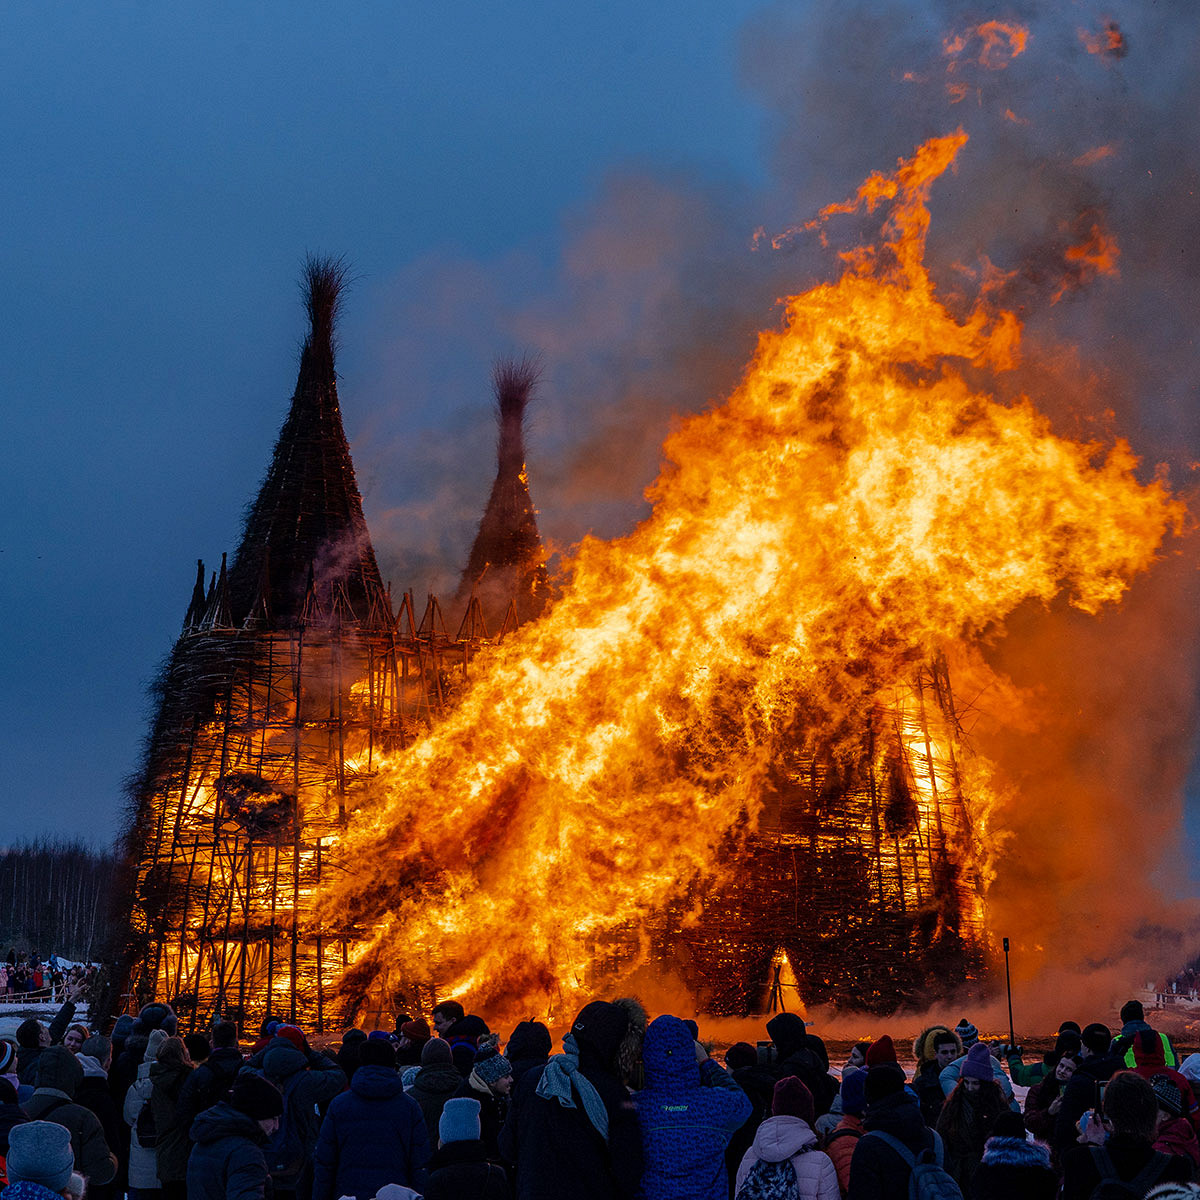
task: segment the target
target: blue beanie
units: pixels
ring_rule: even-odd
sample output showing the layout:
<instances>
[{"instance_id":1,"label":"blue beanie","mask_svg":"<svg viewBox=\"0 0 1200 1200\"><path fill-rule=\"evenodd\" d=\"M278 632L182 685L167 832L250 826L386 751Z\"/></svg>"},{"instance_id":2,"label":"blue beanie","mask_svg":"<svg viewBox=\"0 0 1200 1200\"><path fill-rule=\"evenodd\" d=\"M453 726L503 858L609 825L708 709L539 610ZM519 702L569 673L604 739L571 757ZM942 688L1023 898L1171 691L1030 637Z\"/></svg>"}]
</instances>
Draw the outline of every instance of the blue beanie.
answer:
<instances>
[{"instance_id":1,"label":"blue beanie","mask_svg":"<svg viewBox=\"0 0 1200 1200\"><path fill-rule=\"evenodd\" d=\"M439 1123L439 1138L443 1145L454 1142L479 1140L481 1136L480 1115L481 1107L479 1101L465 1096L446 1100Z\"/></svg>"},{"instance_id":2,"label":"blue beanie","mask_svg":"<svg viewBox=\"0 0 1200 1200\"><path fill-rule=\"evenodd\" d=\"M846 1073L843 1078L841 1087L842 1109L844 1113L860 1117L865 1111L866 1105L866 1081L868 1072L860 1067Z\"/></svg>"}]
</instances>

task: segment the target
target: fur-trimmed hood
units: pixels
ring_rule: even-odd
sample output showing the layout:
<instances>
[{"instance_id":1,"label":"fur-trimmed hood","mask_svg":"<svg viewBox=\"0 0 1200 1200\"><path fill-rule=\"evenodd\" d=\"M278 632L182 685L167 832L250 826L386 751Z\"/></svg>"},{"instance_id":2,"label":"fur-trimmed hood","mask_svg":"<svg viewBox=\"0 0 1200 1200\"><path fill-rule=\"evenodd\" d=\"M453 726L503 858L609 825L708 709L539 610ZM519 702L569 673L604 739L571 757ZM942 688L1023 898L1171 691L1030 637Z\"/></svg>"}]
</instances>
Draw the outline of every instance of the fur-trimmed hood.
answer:
<instances>
[{"instance_id":1,"label":"fur-trimmed hood","mask_svg":"<svg viewBox=\"0 0 1200 1200\"><path fill-rule=\"evenodd\" d=\"M613 1001L614 1005L627 1013L628 1026L617 1053L617 1069L625 1083L639 1091L644 1084L642 1062L642 1046L648 1023L647 1011L636 997L624 997Z\"/></svg>"},{"instance_id":2,"label":"fur-trimmed hood","mask_svg":"<svg viewBox=\"0 0 1200 1200\"><path fill-rule=\"evenodd\" d=\"M981 1162L995 1166L1028 1167L1050 1167L1050 1148L1042 1143L1016 1137L1000 1137L996 1136L988 1139L985 1145Z\"/></svg>"},{"instance_id":3,"label":"fur-trimmed hood","mask_svg":"<svg viewBox=\"0 0 1200 1200\"><path fill-rule=\"evenodd\" d=\"M955 1059L961 1057L964 1052L961 1038L950 1028L943 1025L933 1025L923 1030L913 1042L913 1054L917 1061L917 1072L934 1061L936 1057L933 1042L935 1035L949 1035L953 1038L956 1045Z\"/></svg>"}]
</instances>

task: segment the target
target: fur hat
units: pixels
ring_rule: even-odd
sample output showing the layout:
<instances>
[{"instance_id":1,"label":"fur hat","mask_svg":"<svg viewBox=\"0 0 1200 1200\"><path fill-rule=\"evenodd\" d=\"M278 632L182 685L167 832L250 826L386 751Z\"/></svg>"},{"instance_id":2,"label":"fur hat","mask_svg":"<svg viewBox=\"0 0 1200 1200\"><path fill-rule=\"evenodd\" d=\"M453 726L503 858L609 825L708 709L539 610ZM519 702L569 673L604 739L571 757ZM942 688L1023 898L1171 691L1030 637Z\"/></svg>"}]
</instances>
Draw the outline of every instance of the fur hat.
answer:
<instances>
[{"instance_id":1,"label":"fur hat","mask_svg":"<svg viewBox=\"0 0 1200 1200\"><path fill-rule=\"evenodd\" d=\"M860 1117L866 1109L866 1094L865 1087L868 1074L867 1070L860 1068L853 1068L843 1076L841 1088L842 1107L843 1113Z\"/></svg>"},{"instance_id":2,"label":"fur hat","mask_svg":"<svg viewBox=\"0 0 1200 1200\"><path fill-rule=\"evenodd\" d=\"M773 1116L791 1116L799 1118L804 1121L811 1127L815 1120L815 1106L812 1094L805 1084L796 1076L787 1076L776 1083L773 1094L771 1111Z\"/></svg>"},{"instance_id":3,"label":"fur hat","mask_svg":"<svg viewBox=\"0 0 1200 1200\"><path fill-rule=\"evenodd\" d=\"M447 1100L443 1108L438 1127L440 1140L443 1145L453 1142L479 1140L481 1136L480 1114L481 1108L479 1101L468 1097L457 1097Z\"/></svg>"},{"instance_id":4,"label":"fur hat","mask_svg":"<svg viewBox=\"0 0 1200 1200\"><path fill-rule=\"evenodd\" d=\"M887 1063L899 1063L893 1041L889 1035L885 1034L871 1044L866 1053L865 1060L867 1068Z\"/></svg>"},{"instance_id":5,"label":"fur hat","mask_svg":"<svg viewBox=\"0 0 1200 1200\"><path fill-rule=\"evenodd\" d=\"M898 1063L884 1063L867 1069L864 1091L867 1108L888 1096L904 1091L906 1078L903 1070Z\"/></svg>"},{"instance_id":6,"label":"fur hat","mask_svg":"<svg viewBox=\"0 0 1200 1200\"><path fill-rule=\"evenodd\" d=\"M449 1065L453 1062L451 1049L448 1043L440 1038L431 1038L421 1049L420 1057L421 1065L426 1066L437 1064Z\"/></svg>"},{"instance_id":7,"label":"fur hat","mask_svg":"<svg viewBox=\"0 0 1200 1200\"><path fill-rule=\"evenodd\" d=\"M976 1042L968 1051L960 1073L961 1079L974 1078L985 1081L993 1080L994 1076L990 1052L985 1044Z\"/></svg>"},{"instance_id":8,"label":"fur hat","mask_svg":"<svg viewBox=\"0 0 1200 1200\"><path fill-rule=\"evenodd\" d=\"M968 1049L978 1041L978 1030L976 1026L968 1021L966 1018L962 1018L954 1030L964 1048Z\"/></svg>"},{"instance_id":9,"label":"fur hat","mask_svg":"<svg viewBox=\"0 0 1200 1200\"><path fill-rule=\"evenodd\" d=\"M283 1115L283 1098L278 1089L262 1076L250 1071L244 1071L236 1077L231 1090L231 1104L233 1108L256 1121Z\"/></svg>"},{"instance_id":10,"label":"fur hat","mask_svg":"<svg viewBox=\"0 0 1200 1200\"><path fill-rule=\"evenodd\" d=\"M39 1184L57 1194L66 1188L75 1167L70 1132L63 1126L47 1121L30 1121L13 1127L9 1133L9 1147L6 1161L9 1184L24 1182Z\"/></svg>"},{"instance_id":11,"label":"fur hat","mask_svg":"<svg viewBox=\"0 0 1200 1200\"><path fill-rule=\"evenodd\" d=\"M7 1040L0 1040L0 1076L15 1071L16 1047L13 1043Z\"/></svg>"}]
</instances>

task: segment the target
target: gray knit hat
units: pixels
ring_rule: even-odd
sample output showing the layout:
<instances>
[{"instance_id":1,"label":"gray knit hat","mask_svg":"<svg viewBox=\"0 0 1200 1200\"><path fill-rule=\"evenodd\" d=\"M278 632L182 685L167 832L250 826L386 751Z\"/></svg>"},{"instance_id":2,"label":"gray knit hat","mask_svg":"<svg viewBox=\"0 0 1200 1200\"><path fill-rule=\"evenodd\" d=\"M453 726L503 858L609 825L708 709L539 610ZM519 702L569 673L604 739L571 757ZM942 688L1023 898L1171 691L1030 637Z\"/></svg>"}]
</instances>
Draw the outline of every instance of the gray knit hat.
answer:
<instances>
[{"instance_id":1,"label":"gray knit hat","mask_svg":"<svg viewBox=\"0 0 1200 1200\"><path fill-rule=\"evenodd\" d=\"M453 1061L451 1048L447 1042L440 1038L431 1038L421 1049L420 1057L421 1065L426 1066L438 1064L450 1065Z\"/></svg>"},{"instance_id":2,"label":"gray knit hat","mask_svg":"<svg viewBox=\"0 0 1200 1200\"><path fill-rule=\"evenodd\" d=\"M53 1192L61 1192L67 1185L74 1170L74 1160L69 1131L63 1126L47 1121L33 1121L14 1126L9 1133L9 1149L6 1161L9 1183L24 1182L39 1183Z\"/></svg>"},{"instance_id":3,"label":"gray knit hat","mask_svg":"<svg viewBox=\"0 0 1200 1200\"><path fill-rule=\"evenodd\" d=\"M500 1053L496 1052L487 1057L475 1061L473 1070L480 1080L490 1086L507 1076L512 1075L512 1068L509 1060Z\"/></svg>"}]
</instances>

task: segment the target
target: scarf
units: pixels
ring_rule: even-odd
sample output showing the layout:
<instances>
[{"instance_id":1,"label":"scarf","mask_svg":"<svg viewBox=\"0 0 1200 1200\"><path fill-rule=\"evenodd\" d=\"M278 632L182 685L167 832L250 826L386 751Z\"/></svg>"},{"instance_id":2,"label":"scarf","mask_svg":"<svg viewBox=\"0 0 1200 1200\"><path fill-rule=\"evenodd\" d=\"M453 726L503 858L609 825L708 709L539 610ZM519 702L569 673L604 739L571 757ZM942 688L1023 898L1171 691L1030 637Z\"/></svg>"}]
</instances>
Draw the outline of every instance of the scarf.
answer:
<instances>
[{"instance_id":1,"label":"scarf","mask_svg":"<svg viewBox=\"0 0 1200 1200\"><path fill-rule=\"evenodd\" d=\"M579 1070L579 1051L573 1035L569 1034L563 1038L563 1053L551 1057L543 1071L535 1092L544 1099L557 1101L562 1107L573 1109L577 1107L571 1092L577 1093L588 1119L607 1144L608 1138L608 1113L603 1101L593 1086Z\"/></svg>"}]
</instances>

